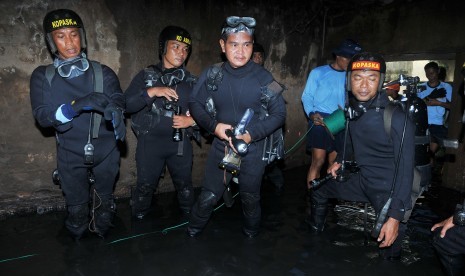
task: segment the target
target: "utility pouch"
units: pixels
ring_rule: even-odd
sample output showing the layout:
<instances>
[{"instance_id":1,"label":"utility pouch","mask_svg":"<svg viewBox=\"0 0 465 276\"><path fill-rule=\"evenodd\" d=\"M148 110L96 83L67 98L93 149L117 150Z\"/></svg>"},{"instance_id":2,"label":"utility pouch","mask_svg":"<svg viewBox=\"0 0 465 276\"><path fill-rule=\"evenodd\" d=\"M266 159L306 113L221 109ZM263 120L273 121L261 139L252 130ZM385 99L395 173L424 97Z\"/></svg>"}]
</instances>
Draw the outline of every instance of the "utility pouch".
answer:
<instances>
[{"instance_id":1,"label":"utility pouch","mask_svg":"<svg viewBox=\"0 0 465 276\"><path fill-rule=\"evenodd\" d=\"M269 164L276 160L284 158L284 140L282 128L280 127L272 133L266 137L264 142L262 156L262 160ZM271 100L277 97L282 94L286 87L275 81L273 81L266 86L262 87L261 96L261 102L262 108L259 117L261 120L265 120L268 115L268 105Z\"/></svg>"},{"instance_id":2,"label":"utility pouch","mask_svg":"<svg viewBox=\"0 0 465 276\"><path fill-rule=\"evenodd\" d=\"M281 127L274 132L272 134L265 138L265 141L263 147L262 160L266 162L269 164L276 160L282 159L284 156L284 139Z\"/></svg>"}]
</instances>

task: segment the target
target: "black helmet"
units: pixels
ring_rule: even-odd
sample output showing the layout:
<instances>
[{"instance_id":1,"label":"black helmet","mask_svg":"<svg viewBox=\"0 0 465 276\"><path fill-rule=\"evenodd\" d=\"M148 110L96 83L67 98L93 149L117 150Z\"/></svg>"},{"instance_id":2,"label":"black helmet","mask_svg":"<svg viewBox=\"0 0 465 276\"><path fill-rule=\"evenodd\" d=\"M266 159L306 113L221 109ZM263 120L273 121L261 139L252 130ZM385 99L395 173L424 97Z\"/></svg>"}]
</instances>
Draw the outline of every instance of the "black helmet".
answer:
<instances>
[{"instance_id":1,"label":"black helmet","mask_svg":"<svg viewBox=\"0 0 465 276\"><path fill-rule=\"evenodd\" d=\"M72 27L79 28L81 44L81 51L85 51L87 46L86 45L86 39L84 26L82 21L78 14L71 10L65 9L59 9L48 12L45 17L43 23L43 27L45 34L47 45L52 54L56 54L57 48L53 40L51 33L55 30L63 28L68 28Z\"/></svg>"},{"instance_id":2,"label":"black helmet","mask_svg":"<svg viewBox=\"0 0 465 276\"><path fill-rule=\"evenodd\" d=\"M176 26L166 26L161 32L159 36L159 56L161 60L163 56L166 52L166 45L168 40L173 40L177 41L182 42L188 45L190 49L189 53L190 53L192 49L192 45L191 44L192 42L191 37L187 30L183 28Z\"/></svg>"},{"instance_id":3,"label":"black helmet","mask_svg":"<svg viewBox=\"0 0 465 276\"><path fill-rule=\"evenodd\" d=\"M365 52L363 53L355 54L350 61L347 68L346 84L346 88L349 92L351 89L351 85L350 80L351 76L351 72L357 70L365 70L376 71L380 72L380 80L378 88L378 92L380 92L382 88L384 82L386 70L386 64L384 59L381 55L373 53Z\"/></svg>"}]
</instances>

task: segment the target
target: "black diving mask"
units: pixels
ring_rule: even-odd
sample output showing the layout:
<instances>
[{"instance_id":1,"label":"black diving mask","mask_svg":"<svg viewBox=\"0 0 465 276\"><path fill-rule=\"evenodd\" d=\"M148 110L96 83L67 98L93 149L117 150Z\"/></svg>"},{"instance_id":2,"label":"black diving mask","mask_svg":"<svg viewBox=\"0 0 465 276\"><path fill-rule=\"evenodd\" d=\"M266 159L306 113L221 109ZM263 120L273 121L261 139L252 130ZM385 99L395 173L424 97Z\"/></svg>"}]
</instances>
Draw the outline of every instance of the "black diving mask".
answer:
<instances>
[{"instance_id":1,"label":"black diving mask","mask_svg":"<svg viewBox=\"0 0 465 276\"><path fill-rule=\"evenodd\" d=\"M185 71L182 69L177 69L172 71L164 73L160 78L161 83L169 87L173 86L179 83L185 79Z\"/></svg>"},{"instance_id":2,"label":"black diving mask","mask_svg":"<svg viewBox=\"0 0 465 276\"><path fill-rule=\"evenodd\" d=\"M254 28L256 25L256 20L252 17L250 17L230 16L226 18L226 21L222 29L222 34L227 33L236 33L242 31L246 31L252 34L253 34L254 30Z\"/></svg>"},{"instance_id":3,"label":"black diving mask","mask_svg":"<svg viewBox=\"0 0 465 276\"><path fill-rule=\"evenodd\" d=\"M61 64L57 67L58 74L62 77L66 78L70 77L73 72L73 71L78 70L76 71L84 72L89 69L89 62L86 58L82 57L80 58L74 59L70 61L66 61Z\"/></svg>"}]
</instances>

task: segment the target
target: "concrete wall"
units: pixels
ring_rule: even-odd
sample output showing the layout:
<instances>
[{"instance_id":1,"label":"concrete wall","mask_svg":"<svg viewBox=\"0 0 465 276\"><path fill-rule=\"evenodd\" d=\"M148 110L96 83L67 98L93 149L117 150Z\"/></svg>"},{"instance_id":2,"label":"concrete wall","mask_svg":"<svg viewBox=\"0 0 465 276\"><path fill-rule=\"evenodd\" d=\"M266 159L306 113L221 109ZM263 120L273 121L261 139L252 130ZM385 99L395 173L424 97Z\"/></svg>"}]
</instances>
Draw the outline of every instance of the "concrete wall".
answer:
<instances>
[{"instance_id":1,"label":"concrete wall","mask_svg":"<svg viewBox=\"0 0 465 276\"><path fill-rule=\"evenodd\" d=\"M306 131L306 119L302 110L300 97L310 69L331 59L331 50L344 38L348 37L356 39L369 50L381 51L389 59L447 54L453 56L464 48L465 37L458 33L465 28L465 19L460 13L465 8L461 1L456 4L438 4L434 1L396 1L388 5L376 4L364 7L363 1L344 1L346 6L326 4L322 1L252 1L242 0L226 1L176 0L172 1L114 0L64 0L60 1L44 0L22 0L12 1L0 0L0 120L1 124L0 143L0 203L9 207L1 208L0 214L11 213L21 208L33 211L51 205L62 207L61 190L51 182L51 173L56 165L53 131L39 128L32 117L29 99L29 79L32 71L39 65L52 63L45 45L42 29L42 20L47 11L58 8L69 8L75 10L83 19L87 34L89 57L108 65L118 73L123 90L128 86L133 76L145 66L158 62L158 35L162 28L170 24L183 26L193 35L193 51L187 67L193 74L198 74L210 64L220 61L219 31L224 18L229 15L254 16L257 20L256 41L264 45L267 52L266 66L280 82L284 83L288 89L285 93L288 109L288 116L286 124L286 147L290 150ZM128 126L128 135L122 160L120 177L116 187L116 196L128 196L129 186L135 184L135 138ZM194 173L194 184L199 186L208 145L203 144L201 148L195 147ZM287 166L292 167L309 163L302 144L296 148L286 159ZM173 190L168 176L162 180L159 192Z\"/></svg>"}]
</instances>

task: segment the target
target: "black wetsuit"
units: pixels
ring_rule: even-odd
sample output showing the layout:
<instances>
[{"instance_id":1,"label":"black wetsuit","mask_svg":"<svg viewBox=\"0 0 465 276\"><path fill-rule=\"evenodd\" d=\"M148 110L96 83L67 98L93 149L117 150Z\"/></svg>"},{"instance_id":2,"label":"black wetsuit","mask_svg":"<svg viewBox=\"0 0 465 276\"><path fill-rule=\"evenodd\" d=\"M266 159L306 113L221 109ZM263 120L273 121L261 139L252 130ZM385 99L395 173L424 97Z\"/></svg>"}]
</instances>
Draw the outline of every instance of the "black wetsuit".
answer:
<instances>
[{"instance_id":1,"label":"black wetsuit","mask_svg":"<svg viewBox=\"0 0 465 276\"><path fill-rule=\"evenodd\" d=\"M311 203L312 213L310 223L318 230L322 230L326 213L326 204L329 198L336 198L345 200L370 203L378 214L388 199L390 194L393 178L395 174L395 165L402 139L405 119L405 114L400 106L395 109L392 116L390 138L384 128L384 108L389 102L387 95L383 92L370 101L361 104L368 110L358 118L349 122L349 136L346 148L346 156L352 156L351 149L353 149L353 156L360 169L359 173L351 175L347 182L339 182L332 180L316 189L312 192ZM414 139L415 127L408 117L399 165L391 205L387 215L400 221L404 219L405 211L411 210L411 191L413 179L415 151ZM391 256L398 256L405 226L402 222L399 231L399 236L393 246L382 253ZM338 153L337 161L342 162L342 153ZM382 107L377 112L376 106Z\"/></svg>"},{"instance_id":2,"label":"black wetsuit","mask_svg":"<svg viewBox=\"0 0 465 276\"><path fill-rule=\"evenodd\" d=\"M189 103L190 111L198 124L209 132L213 134L218 123L229 124L233 126L237 125L248 108L253 109L255 114L246 129L252 138L247 155L241 158L240 172L238 176L240 193L245 221L243 230L252 236L258 232L261 214L260 201L260 186L266 163L261 160L264 138L283 125L285 121L286 111L284 100L281 94L277 96L268 103L269 116L262 120L258 119L261 109L261 90L274 80L271 74L261 66L251 61L239 68L232 68L228 62L224 63L222 67L223 77L216 91L208 91L207 86L207 70L203 72L195 88ZM189 229L193 235L201 231L207 222L216 203L225 190L225 183L229 183L232 175L219 167L219 163L223 160L229 144L215 137L212 144L206 163L205 174L202 184L202 191L192 211L190 218ZM215 118L206 109L205 104L209 96L212 96L216 111Z\"/></svg>"},{"instance_id":3,"label":"black wetsuit","mask_svg":"<svg viewBox=\"0 0 465 276\"><path fill-rule=\"evenodd\" d=\"M149 97L147 93L146 79L147 75L146 70L141 70L134 78L125 92L127 113L131 114L132 126L137 136L136 162L137 166L137 186L132 198L133 215L142 218L149 210L153 194L158 186L159 179L166 165L178 193L178 200L183 213L189 213L194 201L192 181L192 171L193 153L192 144L189 138L193 127L183 130L183 141L179 142L173 141L173 124L174 104L168 104L165 97ZM185 74L184 80L171 87L178 94L179 99L175 104L181 107L181 114L189 114L188 101L196 78L190 75L190 73L181 68L177 70L184 70ZM154 69L155 74L160 76L176 69L168 69L163 72L159 63ZM151 85L155 87L162 87L166 86L157 78Z\"/></svg>"},{"instance_id":4,"label":"black wetsuit","mask_svg":"<svg viewBox=\"0 0 465 276\"><path fill-rule=\"evenodd\" d=\"M78 239L87 228L89 211L88 204L90 198L89 189L88 172L91 167L95 178L95 190L105 206L114 209L113 196L114 185L119 171L120 154L112 125L102 118L97 138L91 140L94 147L94 165L84 165L84 147L88 141L91 113L85 111L66 123L62 123L55 118L56 111L63 104L67 104L90 93L94 92L94 75L92 66L80 76L72 78L62 78L56 71L50 85L46 77L46 66L40 66L32 72L30 87L30 95L33 115L41 127L52 127L56 129L57 149L57 166L61 181L61 188L64 194L69 214L66 223L69 229ZM124 109L124 97L117 76L109 67L102 65L103 79L103 93L109 97L112 103Z\"/></svg>"}]
</instances>

